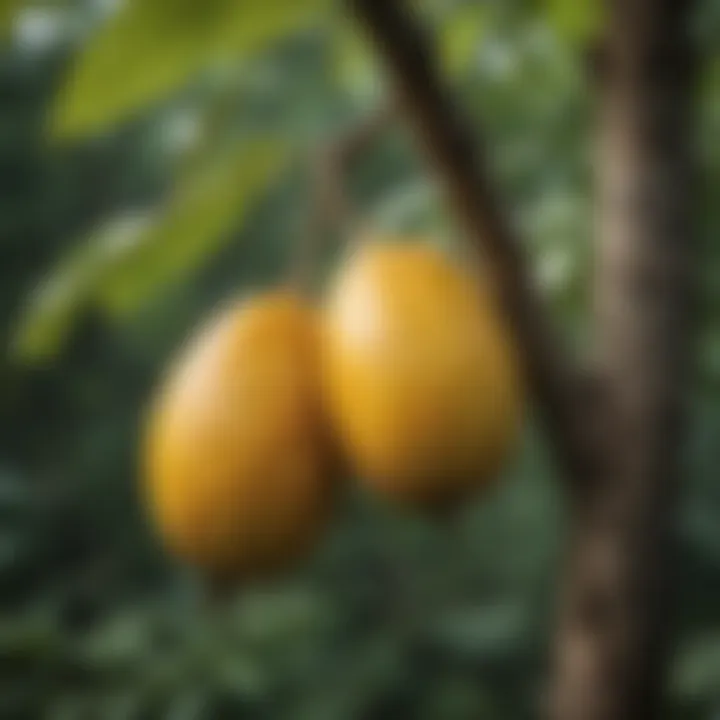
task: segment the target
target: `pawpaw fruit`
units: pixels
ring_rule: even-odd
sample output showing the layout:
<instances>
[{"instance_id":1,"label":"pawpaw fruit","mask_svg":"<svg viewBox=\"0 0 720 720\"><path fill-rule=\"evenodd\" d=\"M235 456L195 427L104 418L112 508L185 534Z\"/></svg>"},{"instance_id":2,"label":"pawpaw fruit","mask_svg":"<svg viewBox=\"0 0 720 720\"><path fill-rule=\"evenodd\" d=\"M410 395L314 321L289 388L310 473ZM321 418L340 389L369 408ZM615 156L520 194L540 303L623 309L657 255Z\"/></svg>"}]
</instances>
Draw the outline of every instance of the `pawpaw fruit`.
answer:
<instances>
[{"instance_id":1,"label":"pawpaw fruit","mask_svg":"<svg viewBox=\"0 0 720 720\"><path fill-rule=\"evenodd\" d=\"M320 400L318 357L318 324L314 310L291 292L272 291L236 301L221 310L193 337L170 369L150 409L147 426L145 487L150 516L169 553L222 581L263 577L286 568L311 549L328 517L333 497L333 475L337 460Z\"/></svg>"},{"instance_id":2,"label":"pawpaw fruit","mask_svg":"<svg viewBox=\"0 0 720 720\"><path fill-rule=\"evenodd\" d=\"M326 400L346 453L360 481L371 490L393 500L427 508L453 506L491 483L512 451L521 426L523 397L519 358L488 288L451 256L419 239L380 238L359 245L340 269L326 297L323 313L323 375Z\"/></svg>"}]
</instances>

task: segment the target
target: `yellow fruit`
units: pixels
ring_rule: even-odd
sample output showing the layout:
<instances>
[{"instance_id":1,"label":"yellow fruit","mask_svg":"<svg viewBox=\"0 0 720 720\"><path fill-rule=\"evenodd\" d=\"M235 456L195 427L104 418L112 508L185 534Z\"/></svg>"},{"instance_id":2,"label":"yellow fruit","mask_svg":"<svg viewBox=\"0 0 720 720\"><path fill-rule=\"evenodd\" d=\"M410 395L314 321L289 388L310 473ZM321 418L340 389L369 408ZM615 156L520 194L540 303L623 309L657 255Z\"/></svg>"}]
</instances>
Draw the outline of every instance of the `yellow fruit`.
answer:
<instances>
[{"instance_id":1,"label":"yellow fruit","mask_svg":"<svg viewBox=\"0 0 720 720\"><path fill-rule=\"evenodd\" d=\"M309 549L324 524L331 502L334 459L320 402L318 368L318 328L314 312L291 294L277 291L239 302L219 312L191 343L168 376L150 413L146 452L146 489L151 515L170 553L218 578L248 578L269 573L284 568Z\"/></svg>"},{"instance_id":2,"label":"yellow fruit","mask_svg":"<svg viewBox=\"0 0 720 720\"><path fill-rule=\"evenodd\" d=\"M324 316L323 364L327 401L348 455L363 483L386 497L430 508L451 505L492 481L511 451L521 425L522 393L517 357L489 294L473 276L440 251L424 243L387 241L362 244L341 270L327 300Z\"/></svg>"}]
</instances>

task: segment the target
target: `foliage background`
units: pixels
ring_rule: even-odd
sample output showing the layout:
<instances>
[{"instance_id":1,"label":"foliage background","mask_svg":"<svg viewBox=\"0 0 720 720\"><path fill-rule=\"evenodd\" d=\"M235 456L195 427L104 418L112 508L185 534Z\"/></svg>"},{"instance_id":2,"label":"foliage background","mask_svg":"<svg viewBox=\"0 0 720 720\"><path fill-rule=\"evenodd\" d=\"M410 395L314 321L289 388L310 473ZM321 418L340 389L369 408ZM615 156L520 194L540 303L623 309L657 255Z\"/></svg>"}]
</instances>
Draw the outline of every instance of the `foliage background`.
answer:
<instances>
[{"instance_id":1,"label":"foliage background","mask_svg":"<svg viewBox=\"0 0 720 720\"><path fill-rule=\"evenodd\" d=\"M189 331L225 296L280 282L304 229L311 199L310 172L316 149L373 111L383 96L383 79L351 18L329 0L124 0L0 1L0 330L4 349L0 379L0 717L18 720L258 718L304 720L528 718L537 716L548 652L565 511L541 437L530 420L520 455L491 494L468 507L457 527L448 528L390 509L357 492L347 500L322 547L297 573L270 587L250 588L223 612L207 610L197 580L162 556L145 522L138 495L136 457L143 407L163 365ZM582 51L600 21L595 3L569 0L426 0L415 4L433 32L448 79L469 118L484 128L502 190L526 236L534 270L560 321L581 347L585 343L592 239L593 85ZM713 718L720 712L720 332L717 297L720 286L720 52L720 1L701 1L695 33L703 59L697 140L703 184L698 200L700 328L685 479L678 515L678 557L667 557L678 578L677 646L668 689L668 718ZM388 128L349 174L348 183L365 219L379 229L426 232L452 245L456 236L433 181L401 128ZM325 258L331 268L341 237L331 236Z\"/></svg>"}]
</instances>

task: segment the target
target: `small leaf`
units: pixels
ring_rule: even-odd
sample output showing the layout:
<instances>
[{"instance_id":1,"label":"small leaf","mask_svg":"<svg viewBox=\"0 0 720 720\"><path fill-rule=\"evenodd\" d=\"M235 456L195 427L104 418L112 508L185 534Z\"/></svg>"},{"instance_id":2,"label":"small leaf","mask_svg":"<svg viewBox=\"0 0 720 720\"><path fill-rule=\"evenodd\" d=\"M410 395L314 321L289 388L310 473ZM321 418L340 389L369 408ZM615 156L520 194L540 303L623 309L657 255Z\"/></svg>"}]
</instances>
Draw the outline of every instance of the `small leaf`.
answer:
<instances>
[{"instance_id":1,"label":"small leaf","mask_svg":"<svg viewBox=\"0 0 720 720\"><path fill-rule=\"evenodd\" d=\"M78 57L57 100L51 120L54 135L65 139L102 131L183 87L192 78L218 61L246 56L260 50L288 34L311 26L327 0L268 0L258 3L247 0L128 0L110 21L93 36Z\"/></svg>"},{"instance_id":2,"label":"small leaf","mask_svg":"<svg viewBox=\"0 0 720 720\"><path fill-rule=\"evenodd\" d=\"M547 11L551 22L560 36L572 43L582 44L587 42L600 31L604 20L604 5L602 0L547 0Z\"/></svg>"},{"instance_id":3,"label":"small leaf","mask_svg":"<svg viewBox=\"0 0 720 720\"><path fill-rule=\"evenodd\" d=\"M147 653L151 642L150 624L153 619L134 612L128 612L119 615L104 623L86 639L82 647L83 657L92 663L95 668L102 669L126 665L130 666Z\"/></svg>"},{"instance_id":4,"label":"small leaf","mask_svg":"<svg viewBox=\"0 0 720 720\"><path fill-rule=\"evenodd\" d=\"M19 359L28 362L36 362L48 359L58 351L79 315L91 300L93 293L107 270L135 237L145 219L135 216L123 216L110 222L68 255L36 289L30 296L23 311L11 345L11 353Z\"/></svg>"},{"instance_id":5,"label":"small leaf","mask_svg":"<svg viewBox=\"0 0 720 720\"><path fill-rule=\"evenodd\" d=\"M13 22L17 13L25 4L27 0L0 0L0 36L7 35L12 28Z\"/></svg>"},{"instance_id":6,"label":"small leaf","mask_svg":"<svg viewBox=\"0 0 720 720\"><path fill-rule=\"evenodd\" d=\"M528 639L528 619L527 608L520 604L507 602L495 606L469 611L456 611L452 614L441 618L435 629L435 636L442 645L458 653L483 657L505 653L512 653Z\"/></svg>"},{"instance_id":7,"label":"small leaf","mask_svg":"<svg viewBox=\"0 0 720 720\"><path fill-rule=\"evenodd\" d=\"M354 23L343 22L333 31L333 61L332 66L338 82L344 91L365 102L372 102L378 96L380 74L374 57Z\"/></svg>"},{"instance_id":8,"label":"small leaf","mask_svg":"<svg viewBox=\"0 0 720 720\"><path fill-rule=\"evenodd\" d=\"M680 652L672 674L672 686L674 694L684 697L703 697L714 694L720 686L720 636L716 633L692 643Z\"/></svg>"},{"instance_id":9,"label":"small leaf","mask_svg":"<svg viewBox=\"0 0 720 720\"><path fill-rule=\"evenodd\" d=\"M434 186L424 178L419 178L406 183L380 201L372 211L373 219L373 225L389 231L403 231L408 232L419 227L426 228L434 220L437 213L438 204Z\"/></svg>"},{"instance_id":10,"label":"small leaf","mask_svg":"<svg viewBox=\"0 0 720 720\"><path fill-rule=\"evenodd\" d=\"M54 270L31 297L22 315L11 349L19 359L29 362L46 360L58 352L83 310L95 303L117 315L126 315L135 311L172 283L183 278L230 237L230 232L276 175L288 154L277 140L272 142L242 143L187 179L156 216L131 212L114 219L77 248Z\"/></svg>"},{"instance_id":11,"label":"small leaf","mask_svg":"<svg viewBox=\"0 0 720 720\"><path fill-rule=\"evenodd\" d=\"M462 5L445 20L441 29L439 41L439 53L446 71L451 75L458 74L467 68L484 37L488 26L489 5L480 3L469 3Z\"/></svg>"},{"instance_id":12,"label":"small leaf","mask_svg":"<svg viewBox=\"0 0 720 720\"><path fill-rule=\"evenodd\" d=\"M473 717L477 720L488 720L499 717L498 709L494 707L487 690L474 679L458 677L445 678L441 677L431 684L427 691L427 704L423 704L420 713L420 720L435 720L439 717L448 720Z\"/></svg>"},{"instance_id":13,"label":"small leaf","mask_svg":"<svg viewBox=\"0 0 720 720\"><path fill-rule=\"evenodd\" d=\"M187 183L181 185L154 223L145 228L128 247L128 251L106 274L99 289L99 302L114 314L126 315L135 311L167 287L183 278L231 237L231 231L238 228L238 223L278 174L288 156L282 144L274 142L248 144L244 143L210 162L204 171L192 176Z\"/></svg>"}]
</instances>

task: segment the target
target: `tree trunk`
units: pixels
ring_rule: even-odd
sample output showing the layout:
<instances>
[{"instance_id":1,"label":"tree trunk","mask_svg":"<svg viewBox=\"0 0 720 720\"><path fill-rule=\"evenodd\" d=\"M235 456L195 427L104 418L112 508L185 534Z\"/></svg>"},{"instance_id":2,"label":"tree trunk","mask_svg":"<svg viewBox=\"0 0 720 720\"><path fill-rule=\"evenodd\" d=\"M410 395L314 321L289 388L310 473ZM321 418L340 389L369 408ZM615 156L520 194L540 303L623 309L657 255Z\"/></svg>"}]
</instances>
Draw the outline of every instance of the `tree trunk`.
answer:
<instances>
[{"instance_id":1,"label":"tree trunk","mask_svg":"<svg viewBox=\"0 0 720 720\"><path fill-rule=\"evenodd\" d=\"M616 0L609 4L610 16L600 69L601 90L596 303L598 362L602 389L603 446L591 479L573 499L573 528L562 595L550 703L551 720L641 720L658 717L664 665L667 600L672 588L667 565L673 502L678 481L687 349L691 341L689 308L693 251L690 215L692 168L690 144L693 97L693 59L687 30L690 0Z\"/></svg>"}]
</instances>

